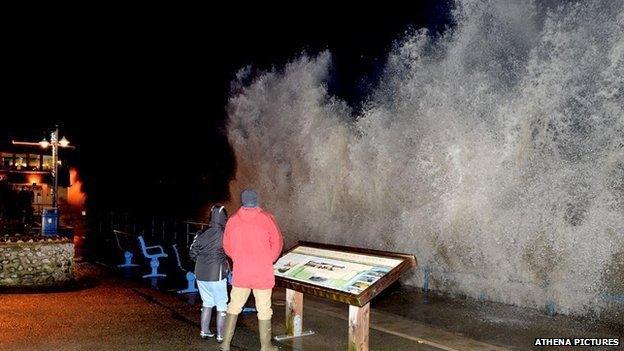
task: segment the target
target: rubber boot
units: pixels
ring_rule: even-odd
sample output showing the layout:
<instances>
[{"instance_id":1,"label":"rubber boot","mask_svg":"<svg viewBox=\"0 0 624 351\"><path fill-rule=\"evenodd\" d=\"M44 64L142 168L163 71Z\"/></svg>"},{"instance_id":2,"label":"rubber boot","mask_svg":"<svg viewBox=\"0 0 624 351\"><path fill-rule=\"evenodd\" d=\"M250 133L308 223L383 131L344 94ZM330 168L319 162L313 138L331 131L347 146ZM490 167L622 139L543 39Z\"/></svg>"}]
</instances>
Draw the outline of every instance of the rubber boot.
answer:
<instances>
[{"instance_id":1,"label":"rubber boot","mask_svg":"<svg viewBox=\"0 0 624 351\"><path fill-rule=\"evenodd\" d=\"M278 347L272 345L271 341L272 337L271 326L271 319L266 320L258 320L259 328L259 333L261 345L261 351L278 351Z\"/></svg>"},{"instance_id":2,"label":"rubber boot","mask_svg":"<svg viewBox=\"0 0 624 351\"><path fill-rule=\"evenodd\" d=\"M212 310L212 308L204 307L201 310L201 327L200 336L204 339L206 339L214 337L214 334L209 330L210 325Z\"/></svg>"},{"instance_id":3,"label":"rubber boot","mask_svg":"<svg viewBox=\"0 0 624 351\"><path fill-rule=\"evenodd\" d=\"M217 334L216 338L217 342L221 343L223 341L224 337L224 331L226 316L226 312L224 311L217 311L216 323L217 329Z\"/></svg>"},{"instance_id":4,"label":"rubber boot","mask_svg":"<svg viewBox=\"0 0 624 351\"><path fill-rule=\"evenodd\" d=\"M228 313L226 314L224 330L223 339L222 343L219 349L222 351L230 351L230 345L235 329L238 315Z\"/></svg>"}]
</instances>

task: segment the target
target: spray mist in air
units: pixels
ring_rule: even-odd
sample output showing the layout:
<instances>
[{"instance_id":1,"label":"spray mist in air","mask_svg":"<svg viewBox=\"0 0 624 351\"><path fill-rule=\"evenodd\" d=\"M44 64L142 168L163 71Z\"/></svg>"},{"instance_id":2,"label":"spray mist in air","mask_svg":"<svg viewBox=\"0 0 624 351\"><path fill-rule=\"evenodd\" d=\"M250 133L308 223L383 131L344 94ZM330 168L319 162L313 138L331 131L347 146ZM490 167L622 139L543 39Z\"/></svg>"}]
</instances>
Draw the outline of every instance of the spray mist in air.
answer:
<instances>
[{"instance_id":1,"label":"spray mist in air","mask_svg":"<svg viewBox=\"0 0 624 351\"><path fill-rule=\"evenodd\" d=\"M595 1L545 5L531 2L459 1L454 10L455 27L437 37L422 29L404 37L389 54L382 79L371 92L362 112L354 113L346 103L328 94L326 83L331 62L330 52L296 58L284 67L249 78L242 70L229 103L228 137L234 149L238 166L232 194L242 187L256 187L261 194L262 205L275 214L290 244L299 239L413 253L421 266L431 269L431 288L523 306L542 307L551 299L563 313L623 316L622 307L607 298L624 292L624 1ZM421 287L424 278L421 270L415 270L406 282Z\"/></svg>"}]
</instances>

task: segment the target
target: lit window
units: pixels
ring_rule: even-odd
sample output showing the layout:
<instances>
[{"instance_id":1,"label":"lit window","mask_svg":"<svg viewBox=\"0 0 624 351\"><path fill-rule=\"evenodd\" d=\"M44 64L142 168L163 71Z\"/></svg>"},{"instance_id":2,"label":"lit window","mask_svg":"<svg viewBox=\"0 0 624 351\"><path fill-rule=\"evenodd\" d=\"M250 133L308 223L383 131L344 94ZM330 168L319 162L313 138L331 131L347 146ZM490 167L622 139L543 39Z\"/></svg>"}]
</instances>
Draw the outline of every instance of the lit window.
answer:
<instances>
[{"instance_id":1,"label":"lit window","mask_svg":"<svg viewBox=\"0 0 624 351\"><path fill-rule=\"evenodd\" d=\"M16 154L15 159L15 168L17 168L19 170L23 169L27 167L27 155L25 154Z\"/></svg>"},{"instance_id":2,"label":"lit window","mask_svg":"<svg viewBox=\"0 0 624 351\"><path fill-rule=\"evenodd\" d=\"M32 170L39 170L40 164L40 155L32 154L30 154L28 158L28 168Z\"/></svg>"},{"instance_id":3,"label":"lit window","mask_svg":"<svg viewBox=\"0 0 624 351\"><path fill-rule=\"evenodd\" d=\"M47 155L43 155L43 170L46 170L51 171L53 167L53 165L52 156Z\"/></svg>"},{"instance_id":4,"label":"lit window","mask_svg":"<svg viewBox=\"0 0 624 351\"><path fill-rule=\"evenodd\" d=\"M3 168L7 169L12 168L14 164L13 161L13 154L11 153L0 153L1 163L0 167Z\"/></svg>"}]
</instances>

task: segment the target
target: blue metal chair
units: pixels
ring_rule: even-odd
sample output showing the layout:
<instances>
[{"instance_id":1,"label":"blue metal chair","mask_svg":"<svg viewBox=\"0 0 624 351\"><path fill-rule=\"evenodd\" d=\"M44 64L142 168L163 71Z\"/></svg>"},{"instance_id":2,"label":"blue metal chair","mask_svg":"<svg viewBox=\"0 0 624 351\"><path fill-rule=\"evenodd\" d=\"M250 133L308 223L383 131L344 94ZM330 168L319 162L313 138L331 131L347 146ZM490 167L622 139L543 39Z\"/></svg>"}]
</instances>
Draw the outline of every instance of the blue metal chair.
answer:
<instances>
[{"instance_id":1,"label":"blue metal chair","mask_svg":"<svg viewBox=\"0 0 624 351\"><path fill-rule=\"evenodd\" d=\"M190 270L187 271L184 267L181 260L179 250L178 252L177 244L173 244L172 246L176 259L177 265L180 270L185 273L186 278L187 282L187 288L182 290L178 290L177 293L182 294L191 293L195 293L199 291L196 287L196 278L195 273Z\"/></svg>"},{"instance_id":2,"label":"blue metal chair","mask_svg":"<svg viewBox=\"0 0 624 351\"><path fill-rule=\"evenodd\" d=\"M129 234L118 230L113 230L118 248L122 251L125 259L125 262L122 264L118 264L117 267L122 268L135 267L140 265L132 262L133 254L130 250Z\"/></svg>"},{"instance_id":3,"label":"blue metal chair","mask_svg":"<svg viewBox=\"0 0 624 351\"><path fill-rule=\"evenodd\" d=\"M143 276L143 278L147 278L166 277L166 274L158 273L158 268L160 264L159 258L168 256L164 251L163 247L159 245L150 246L146 246L143 236L138 236L138 238L141 248L144 257L150 260L151 273ZM152 253L148 252L152 250Z\"/></svg>"}]
</instances>

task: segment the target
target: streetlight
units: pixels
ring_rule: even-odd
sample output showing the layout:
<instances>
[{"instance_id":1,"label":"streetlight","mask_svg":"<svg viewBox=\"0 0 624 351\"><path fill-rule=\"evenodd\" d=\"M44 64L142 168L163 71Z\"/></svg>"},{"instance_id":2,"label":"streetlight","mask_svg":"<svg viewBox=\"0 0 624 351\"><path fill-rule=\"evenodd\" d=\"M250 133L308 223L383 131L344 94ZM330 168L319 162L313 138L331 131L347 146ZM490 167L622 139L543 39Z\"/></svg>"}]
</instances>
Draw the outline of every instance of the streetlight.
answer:
<instances>
[{"instance_id":1,"label":"streetlight","mask_svg":"<svg viewBox=\"0 0 624 351\"><path fill-rule=\"evenodd\" d=\"M64 136L59 140L58 136L60 132L57 125L55 129L50 136L50 141L46 141L45 136L40 142L36 143L31 142L11 141L15 145L22 145L39 146L45 149L50 146L52 146L52 156L53 168L52 172L53 182L53 200L52 207L56 208L58 205L58 147L67 148L75 148L69 145L69 141Z\"/></svg>"},{"instance_id":2,"label":"streetlight","mask_svg":"<svg viewBox=\"0 0 624 351\"><path fill-rule=\"evenodd\" d=\"M45 139L45 136L44 139L38 143L41 147L45 149L46 148L51 144Z\"/></svg>"},{"instance_id":3,"label":"streetlight","mask_svg":"<svg viewBox=\"0 0 624 351\"><path fill-rule=\"evenodd\" d=\"M69 141L64 137L59 140L59 130L57 125L55 129L50 135L50 141L46 140L45 137L41 141L36 143L32 142L24 142L12 140L12 144L16 145L20 145L39 146L44 149L50 146L52 147L52 158L53 166L52 170L53 184L53 201L52 206L53 210L57 210L58 204L58 163L59 165L58 156L58 147L67 148L75 148L69 145Z\"/></svg>"}]
</instances>

